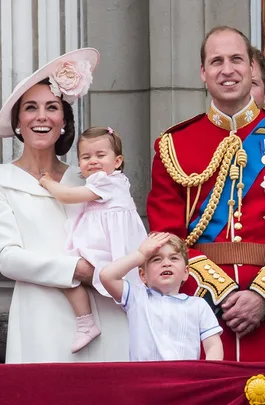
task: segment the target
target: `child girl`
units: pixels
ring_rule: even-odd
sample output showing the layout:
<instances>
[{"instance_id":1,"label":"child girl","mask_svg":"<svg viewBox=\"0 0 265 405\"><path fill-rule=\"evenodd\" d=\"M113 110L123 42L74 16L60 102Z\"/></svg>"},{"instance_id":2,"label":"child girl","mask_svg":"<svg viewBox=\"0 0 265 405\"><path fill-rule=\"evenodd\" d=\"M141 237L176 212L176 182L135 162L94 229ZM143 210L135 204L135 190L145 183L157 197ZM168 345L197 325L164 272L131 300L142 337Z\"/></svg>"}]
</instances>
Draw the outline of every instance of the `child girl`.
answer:
<instances>
[{"instance_id":1,"label":"child girl","mask_svg":"<svg viewBox=\"0 0 265 405\"><path fill-rule=\"evenodd\" d=\"M130 184L128 178L123 174L124 160L122 154L122 145L120 137L109 127L92 127L82 133L77 143L78 157L81 174L86 180L86 185L79 187L68 187L54 181L47 173L40 178L40 184L45 188L59 201L65 204L84 203L81 210L74 220L68 219L66 225L68 236L66 245L69 254L82 256L95 267L92 284L102 295L110 296L100 282L99 276L101 269L111 262L135 250L146 237L146 232L143 224L137 212L133 199L130 194ZM73 354L85 346L93 339L101 333L94 321L88 295L83 286L79 285L75 288L63 290L77 315L77 333L72 348ZM138 271L134 269L126 276L133 284L139 281Z\"/></svg>"},{"instance_id":2,"label":"child girl","mask_svg":"<svg viewBox=\"0 0 265 405\"><path fill-rule=\"evenodd\" d=\"M207 360L223 360L223 346L219 335L222 331L212 310L205 300L200 297L191 297L179 293L180 286L186 281L189 275L188 268L188 254L185 242L176 236L168 233L151 233L137 250L107 265L102 271L100 275L103 284L112 296L123 308L127 313L129 323L130 345L130 360L135 361L190 360L198 360L200 356L200 343L202 343ZM124 277L130 270L138 265L142 284L135 286L130 284L129 280L123 281Z\"/></svg>"}]
</instances>

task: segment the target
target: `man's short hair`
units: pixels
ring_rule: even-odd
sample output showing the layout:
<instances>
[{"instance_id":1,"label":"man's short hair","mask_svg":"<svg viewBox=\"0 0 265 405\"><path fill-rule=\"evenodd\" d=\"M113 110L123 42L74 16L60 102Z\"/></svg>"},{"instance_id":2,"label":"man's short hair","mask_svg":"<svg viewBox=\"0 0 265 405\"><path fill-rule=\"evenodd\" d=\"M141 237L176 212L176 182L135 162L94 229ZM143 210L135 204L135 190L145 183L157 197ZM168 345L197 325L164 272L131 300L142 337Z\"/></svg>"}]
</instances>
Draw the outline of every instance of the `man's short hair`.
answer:
<instances>
[{"instance_id":1,"label":"man's short hair","mask_svg":"<svg viewBox=\"0 0 265 405\"><path fill-rule=\"evenodd\" d=\"M219 32L230 31L239 34L245 42L247 51L249 58L250 63L252 62L253 58L253 49L248 38L240 31L238 29L227 26L217 26L212 29L207 33L205 38L202 43L200 52L201 58L201 63L203 67L205 63L206 54L205 47L206 49L206 44L210 36L214 34Z\"/></svg>"}]
</instances>

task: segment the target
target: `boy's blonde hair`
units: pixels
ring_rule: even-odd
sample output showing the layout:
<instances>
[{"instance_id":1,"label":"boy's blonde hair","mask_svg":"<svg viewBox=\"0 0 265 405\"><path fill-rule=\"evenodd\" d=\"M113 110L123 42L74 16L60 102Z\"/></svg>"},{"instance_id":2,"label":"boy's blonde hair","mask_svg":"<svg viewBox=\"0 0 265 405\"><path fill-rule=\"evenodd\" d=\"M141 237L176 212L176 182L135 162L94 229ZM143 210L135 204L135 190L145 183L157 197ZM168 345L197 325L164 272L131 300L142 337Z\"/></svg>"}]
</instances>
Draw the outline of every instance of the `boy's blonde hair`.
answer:
<instances>
[{"instance_id":1,"label":"boy's blonde hair","mask_svg":"<svg viewBox=\"0 0 265 405\"><path fill-rule=\"evenodd\" d=\"M167 244L171 246L174 250L182 256L184 260L186 265L188 265L188 250L186 242L184 240L173 234L170 234L170 238L168 242L165 245Z\"/></svg>"},{"instance_id":2,"label":"boy's blonde hair","mask_svg":"<svg viewBox=\"0 0 265 405\"><path fill-rule=\"evenodd\" d=\"M180 254L183 258L186 266L188 265L188 248L186 243L184 240L173 234L170 234L170 239L164 244L166 245L170 245L175 251L175 252ZM145 269L146 262L139 266L139 268ZM150 235L155 233L156 234L159 232L152 232L148 234Z\"/></svg>"}]
</instances>

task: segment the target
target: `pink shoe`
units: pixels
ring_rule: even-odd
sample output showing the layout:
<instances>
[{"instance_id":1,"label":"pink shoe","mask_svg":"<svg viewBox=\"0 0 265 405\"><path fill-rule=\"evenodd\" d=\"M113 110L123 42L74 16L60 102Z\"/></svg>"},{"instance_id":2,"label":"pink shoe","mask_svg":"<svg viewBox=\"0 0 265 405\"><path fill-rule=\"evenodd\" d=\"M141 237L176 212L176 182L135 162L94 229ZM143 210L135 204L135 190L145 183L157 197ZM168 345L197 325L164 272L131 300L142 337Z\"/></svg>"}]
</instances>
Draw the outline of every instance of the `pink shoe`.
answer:
<instances>
[{"instance_id":1,"label":"pink shoe","mask_svg":"<svg viewBox=\"0 0 265 405\"><path fill-rule=\"evenodd\" d=\"M92 315L91 313L90 315L86 315L79 317L77 317L77 332L72 347L72 353L76 353L84 347L89 343L96 337L101 334L100 330L94 322Z\"/></svg>"}]
</instances>

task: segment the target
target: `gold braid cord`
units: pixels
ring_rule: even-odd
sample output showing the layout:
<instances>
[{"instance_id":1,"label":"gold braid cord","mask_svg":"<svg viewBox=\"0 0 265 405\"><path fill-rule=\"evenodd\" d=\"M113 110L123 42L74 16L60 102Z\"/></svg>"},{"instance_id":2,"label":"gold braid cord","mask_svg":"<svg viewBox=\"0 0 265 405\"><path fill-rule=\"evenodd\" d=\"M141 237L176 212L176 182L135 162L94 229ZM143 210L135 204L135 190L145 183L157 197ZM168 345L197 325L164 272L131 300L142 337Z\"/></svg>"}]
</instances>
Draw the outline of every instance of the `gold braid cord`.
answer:
<instances>
[{"instance_id":1,"label":"gold braid cord","mask_svg":"<svg viewBox=\"0 0 265 405\"><path fill-rule=\"evenodd\" d=\"M255 279L253 281L249 288L251 289L249 290L253 290L259 293L264 299L265 297L265 267L262 267Z\"/></svg>"},{"instance_id":2,"label":"gold braid cord","mask_svg":"<svg viewBox=\"0 0 265 405\"><path fill-rule=\"evenodd\" d=\"M174 181L188 189L186 212L186 224L187 228L192 215L195 208L193 203L192 209L190 209L189 189L192 187L198 187L198 191L196 197L196 203L198 200L200 191L202 184L206 182L219 168L219 172L209 201L198 223L191 233L186 238L187 245L191 247L203 233L211 220L220 200L225 183L233 158L235 159L234 165L239 170L230 172L232 183L230 200L228 202L229 207L228 222L229 227L232 219L233 209L235 202L233 197L235 182L239 178L238 189L238 209L241 210L242 200L242 190L244 186L242 179L243 173L242 168L246 166L247 157L246 153L243 149L241 139L231 130L230 135L222 140L218 146L207 168L200 174L194 173L187 175L182 169L177 158L171 134L166 132L162 137L159 144L160 156L163 163L167 171ZM240 214L238 219L240 222Z\"/></svg>"}]
</instances>

